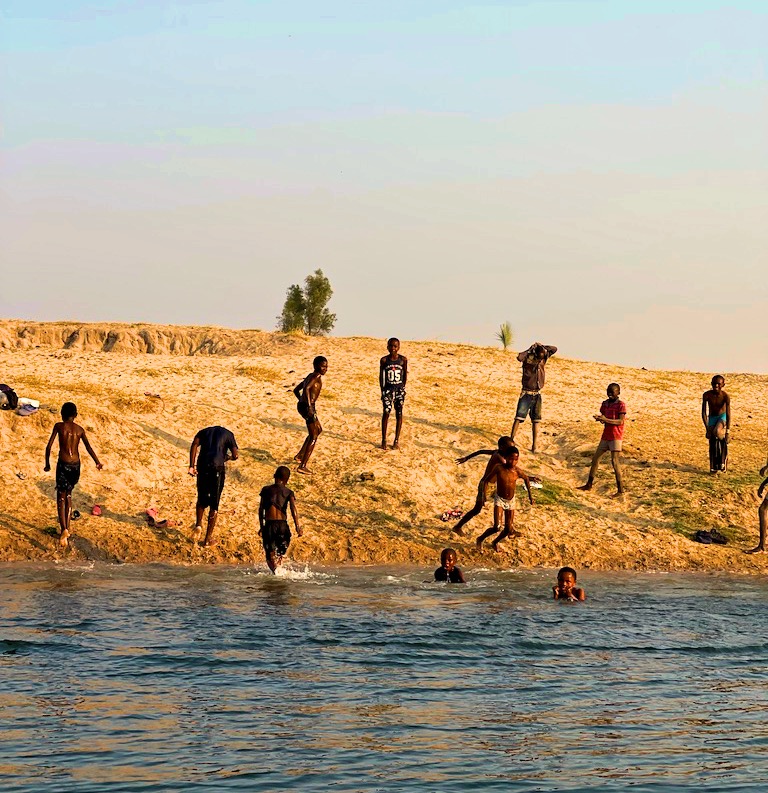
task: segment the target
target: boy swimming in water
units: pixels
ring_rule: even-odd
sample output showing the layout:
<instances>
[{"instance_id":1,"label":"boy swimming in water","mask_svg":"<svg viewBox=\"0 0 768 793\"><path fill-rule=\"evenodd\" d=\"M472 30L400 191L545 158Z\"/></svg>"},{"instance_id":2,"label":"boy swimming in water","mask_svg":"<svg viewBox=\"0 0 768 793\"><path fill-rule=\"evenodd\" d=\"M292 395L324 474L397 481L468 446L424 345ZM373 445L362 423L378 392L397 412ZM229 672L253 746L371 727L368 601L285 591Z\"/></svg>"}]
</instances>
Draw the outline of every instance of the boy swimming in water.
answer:
<instances>
[{"instance_id":1,"label":"boy swimming in water","mask_svg":"<svg viewBox=\"0 0 768 793\"><path fill-rule=\"evenodd\" d=\"M381 358L380 363L379 381L383 408L381 426L381 432L382 438L381 449L386 450L388 418L394 406L396 416L396 424L395 435L392 449L399 449L399 440L403 418L403 409L406 393L405 387L407 380L407 357L399 355L400 341L395 337L388 339L387 346L389 354Z\"/></svg>"},{"instance_id":2,"label":"boy swimming in water","mask_svg":"<svg viewBox=\"0 0 768 793\"><path fill-rule=\"evenodd\" d=\"M517 465L519 458L519 452L516 446L510 446L502 453L503 461L497 464L484 478L481 484L484 488L495 477L496 485L496 494L494 498L494 524L476 540L477 548L481 547L484 540L499 531L501 524L502 514L504 519L504 528L491 543L492 548L496 551L499 543L509 536L518 536L518 532L513 530L516 501L516 489L518 479L522 479L527 489L530 504L533 505L533 500L530 479Z\"/></svg>"},{"instance_id":3,"label":"boy swimming in water","mask_svg":"<svg viewBox=\"0 0 768 793\"><path fill-rule=\"evenodd\" d=\"M457 552L452 548L446 548L441 553L441 567L437 568L434 573L434 579L437 581L452 583L466 583L462 571L455 566L457 561Z\"/></svg>"},{"instance_id":4,"label":"boy swimming in water","mask_svg":"<svg viewBox=\"0 0 768 793\"><path fill-rule=\"evenodd\" d=\"M730 397L724 390L725 379L720 375L712 377L711 384L712 388L703 393L701 415L709 445L710 473L726 472L727 462L730 422L731 424Z\"/></svg>"},{"instance_id":5,"label":"boy swimming in water","mask_svg":"<svg viewBox=\"0 0 768 793\"><path fill-rule=\"evenodd\" d=\"M452 530L456 534L463 535L463 529L464 525L481 512L486 500L486 485L484 484L485 478L495 466L503 461L503 452L512 445L510 437L503 436L498 439L498 450L480 450L464 457L456 459L457 464L461 464L478 455L485 454L490 454L491 458L488 462L483 476L478 485L476 498L474 506L459 520Z\"/></svg>"},{"instance_id":6,"label":"boy swimming in water","mask_svg":"<svg viewBox=\"0 0 768 793\"><path fill-rule=\"evenodd\" d=\"M73 402L65 402L61 409L62 421L55 424L45 451L45 472L50 471L50 454L54 441L58 436L59 444L59 452L56 470L56 486L58 519L60 524L59 543L62 547L67 547L70 533L70 519L72 508L71 496L80 476L80 466L79 445L81 440L99 471L103 468L88 440L84 429L73 421L77 416L77 408Z\"/></svg>"},{"instance_id":7,"label":"boy swimming in water","mask_svg":"<svg viewBox=\"0 0 768 793\"><path fill-rule=\"evenodd\" d=\"M553 596L555 600L582 601L586 600L586 594L583 588L576 586L577 573L572 567L563 567L558 572L557 579L557 583L553 588Z\"/></svg>"},{"instance_id":8,"label":"boy swimming in water","mask_svg":"<svg viewBox=\"0 0 768 793\"><path fill-rule=\"evenodd\" d=\"M290 476L290 470L283 465L276 469L274 476L274 484L264 487L260 494L259 517L260 530L267 563L273 574L281 564L289 546L291 535L287 520L287 511L289 506L298 537L302 535L296 508L294 492L286 487Z\"/></svg>"},{"instance_id":9,"label":"boy swimming in water","mask_svg":"<svg viewBox=\"0 0 768 793\"><path fill-rule=\"evenodd\" d=\"M294 460L299 463L298 472L304 474L312 473L307 466L322 429L316 410L316 403L322 388L322 376L326 374L328 369L328 360L322 356L317 356L313 361L313 371L293 390L298 401L297 410L306 423L308 435Z\"/></svg>"}]
</instances>

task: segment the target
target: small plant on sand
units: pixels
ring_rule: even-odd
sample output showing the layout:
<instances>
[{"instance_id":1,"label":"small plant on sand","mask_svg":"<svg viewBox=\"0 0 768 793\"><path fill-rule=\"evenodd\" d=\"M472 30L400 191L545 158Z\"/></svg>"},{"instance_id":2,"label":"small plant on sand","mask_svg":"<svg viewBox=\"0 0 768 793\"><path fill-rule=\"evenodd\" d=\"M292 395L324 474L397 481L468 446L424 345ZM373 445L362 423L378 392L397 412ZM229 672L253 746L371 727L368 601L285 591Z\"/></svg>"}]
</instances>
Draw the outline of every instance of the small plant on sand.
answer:
<instances>
[{"instance_id":1,"label":"small plant on sand","mask_svg":"<svg viewBox=\"0 0 768 793\"><path fill-rule=\"evenodd\" d=\"M500 325L499 330L496 335L497 340L501 342L505 351L510 347L513 341L513 330L510 322L507 321Z\"/></svg>"},{"instance_id":2,"label":"small plant on sand","mask_svg":"<svg viewBox=\"0 0 768 793\"><path fill-rule=\"evenodd\" d=\"M326 308L333 293L330 283L320 268L306 277L304 288L295 283L288 288L282 312L278 320L278 328L284 332L298 332L302 331L308 335L318 336L327 334L332 330L337 316Z\"/></svg>"}]
</instances>

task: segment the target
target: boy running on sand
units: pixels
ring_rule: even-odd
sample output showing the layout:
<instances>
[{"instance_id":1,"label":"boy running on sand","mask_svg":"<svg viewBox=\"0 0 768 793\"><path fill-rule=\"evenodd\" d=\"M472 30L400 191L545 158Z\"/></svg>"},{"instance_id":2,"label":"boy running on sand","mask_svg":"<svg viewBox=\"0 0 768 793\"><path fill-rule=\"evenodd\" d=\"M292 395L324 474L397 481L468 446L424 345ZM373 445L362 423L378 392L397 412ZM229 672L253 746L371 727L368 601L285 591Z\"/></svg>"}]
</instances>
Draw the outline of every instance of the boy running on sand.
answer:
<instances>
[{"instance_id":1,"label":"boy running on sand","mask_svg":"<svg viewBox=\"0 0 768 793\"><path fill-rule=\"evenodd\" d=\"M457 554L453 548L446 548L441 553L441 567L437 568L434 573L434 577L435 581L451 583L466 583L462 571L456 566Z\"/></svg>"},{"instance_id":2,"label":"boy running on sand","mask_svg":"<svg viewBox=\"0 0 768 793\"><path fill-rule=\"evenodd\" d=\"M498 450L480 450L464 457L456 459L457 464L461 464L478 455L485 454L490 454L491 458L488 462L483 477L479 482L474 506L459 520L452 530L456 534L463 535L463 526L481 512L487 498L486 493L485 477L494 469L497 464L504 462L503 453L512 445L510 437L503 436L498 439Z\"/></svg>"},{"instance_id":3,"label":"boy running on sand","mask_svg":"<svg viewBox=\"0 0 768 793\"><path fill-rule=\"evenodd\" d=\"M406 392L405 388L407 380L407 357L399 355L400 341L395 337L388 339L387 346L389 354L381 358L379 380L383 409L381 425L382 435L381 450L387 450L386 442L388 421L393 405L396 413L396 425L394 442L391 448L399 450L399 440L403 418L403 409Z\"/></svg>"},{"instance_id":4,"label":"boy running on sand","mask_svg":"<svg viewBox=\"0 0 768 793\"><path fill-rule=\"evenodd\" d=\"M724 390L725 379L720 375L712 377L711 384L712 388L703 394L701 414L709 444L710 473L714 474L721 471L726 472L730 422L731 422L730 397Z\"/></svg>"},{"instance_id":5,"label":"boy running on sand","mask_svg":"<svg viewBox=\"0 0 768 793\"><path fill-rule=\"evenodd\" d=\"M55 424L45 451L45 472L50 471L50 454L54 441L58 436L59 444L59 452L56 470L56 486L58 519L60 525L59 542L62 547L67 547L70 533L71 499L72 492L80 478L80 466L79 445L81 440L99 471L103 468L88 440L84 429L73 421L77 416L77 409L75 403L67 402L61 408L62 421Z\"/></svg>"},{"instance_id":6,"label":"boy running on sand","mask_svg":"<svg viewBox=\"0 0 768 793\"><path fill-rule=\"evenodd\" d=\"M576 585L577 573L572 567L564 567L559 570L557 577L557 583L553 588L553 597L557 600L561 599L571 601L584 601L587 597L584 589Z\"/></svg>"},{"instance_id":7,"label":"boy running on sand","mask_svg":"<svg viewBox=\"0 0 768 793\"><path fill-rule=\"evenodd\" d=\"M267 563L273 574L281 564L289 546L291 535L287 520L287 509L289 505L297 535L302 537L302 530L299 525L294 492L286 487L290 476L290 470L285 466L279 466L274 475L274 484L264 487L260 494L259 517L260 530Z\"/></svg>"},{"instance_id":8,"label":"boy running on sand","mask_svg":"<svg viewBox=\"0 0 768 793\"><path fill-rule=\"evenodd\" d=\"M519 458L519 451L515 446L509 446L503 454L503 462L497 463L494 467L484 478L482 485L488 484L495 476L496 484L496 494L494 498L494 525L476 539L477 548L481 547L484 540L499 531L503 513L504 519L504 529L491 543L493 550L498 550L498 544L509 536L518 536L518 532L513 530L517 482L519 478L523 480L527 488L530 505L533 501L530 479L517 465Z\"/></svg>"},{"instance_id":9,"label":"boy running on sand","mask_svg":"<svg viewBox=\"0 0 768 793\"><path fill-rule=\"evenodd\" d=\"M600 458L606 451L610 451L612 464L616 479L617 491L613 497L617 498L623 495L622 473L620 464L626 409L625 403L619 399L620 387L618 383L611 383L607 388L608 399L601 404L600 413L593 416L595 420L603 424L604 428L598 447L593 456L587 483L577 489L584 491L588 491L592 489Z\"/></svg>"},{"instance_id":10,"label":"boy running on sand","mask_svg":"<svg viewBox=\"0 0 768 793\"><path fill-rule=\"evenodd\" d=\"M298 401L297 408L299 413L306 422L308 435L294 460L299 463L298 472L304 474L312 473L307 466L322 428L316 410L316 401L320 394L322 387L322 376L326 374L328 369L328 360L322 356L317 356L313 361L313 371L293 390Z\"/></svg>"}]
</instances>

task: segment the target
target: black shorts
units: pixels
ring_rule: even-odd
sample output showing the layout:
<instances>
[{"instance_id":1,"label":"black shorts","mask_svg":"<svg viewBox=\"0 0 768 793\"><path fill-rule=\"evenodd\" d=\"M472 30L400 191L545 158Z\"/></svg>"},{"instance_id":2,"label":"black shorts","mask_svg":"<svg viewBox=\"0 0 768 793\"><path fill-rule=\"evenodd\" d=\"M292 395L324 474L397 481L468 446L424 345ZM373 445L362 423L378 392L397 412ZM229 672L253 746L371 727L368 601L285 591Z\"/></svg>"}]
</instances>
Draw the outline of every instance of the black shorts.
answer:
<instances>
[{"instance_id":1,"label":"black shorts","mask_svg":"<svg viewBox=\"0 0 768 793\"><path fill-rule=\"evenodd\" d=\"M207 468L202 469L198 469L197 482L198 497L197 502L197 506L203 508L209 508L214 511L218 511L220 499L223 489L225 481L225 469Z\"/></svg>"},{"instance_id":2,"label":"black shorts","mask_svg":"<svg viewBox=\"0 0 768 793\"><path fill-rule=\"evenodd\" d=\"M80 477L80 463L67 463L58 461L56 468L56 492L71 493L78 482Z\"/></svg>"},{"instance_id":3,"label":"black shorts","mask_svg":"<svg viewBox=\"0 0 768 793\"><path fill-rule=\"evenodd\" d=\"M297 410L301 416L306 422L308 424L318 421L317 414L312 412L309 407L305 402L297 402Z\"/></svg>"},{"instance_id":4,"label":"black shorts","mask_svg":"<svg viewBox=\"0 0 768 793\"><path fill-rule=\"evenodd\" d=\"M279 556L284 556L287 552L291 537L291 533L288 524L286 520L266 520L264 528L262 530L262 540L264 549L266 554L274 553Z\"/></svg>"},{"instance_id":5,"label":"black shorts","mask_svg":"<svg viewBox=\"0 0 768 793\"><path fill-rule=\"evenodd\" d=\"M383 413L390 414L394 405L396 413L402 412L406 394L405 387L401 387L390 389L385 389L382 394Z\"/></svg>"}]
</instances>

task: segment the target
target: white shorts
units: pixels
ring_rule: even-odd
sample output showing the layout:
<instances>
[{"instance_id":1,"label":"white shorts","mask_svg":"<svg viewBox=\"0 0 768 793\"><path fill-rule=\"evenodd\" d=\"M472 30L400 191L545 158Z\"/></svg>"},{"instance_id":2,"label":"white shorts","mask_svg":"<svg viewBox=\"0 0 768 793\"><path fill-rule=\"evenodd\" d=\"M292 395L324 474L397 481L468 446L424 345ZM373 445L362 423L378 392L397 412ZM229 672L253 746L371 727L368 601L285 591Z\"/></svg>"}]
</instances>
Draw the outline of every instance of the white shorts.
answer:
<instances>
[{"instance_id":1,"label":"white shorts","mask_svg":"<svg viewBox=\"0 0 768 793\"><path fill-rule=\"evenodd\" d=\"M514 511L516 506L515 496L511 499L505 499L501 497L496 493L494 496L494 506L500 507L505 511Z\"/></svg>"}]
</instances>

